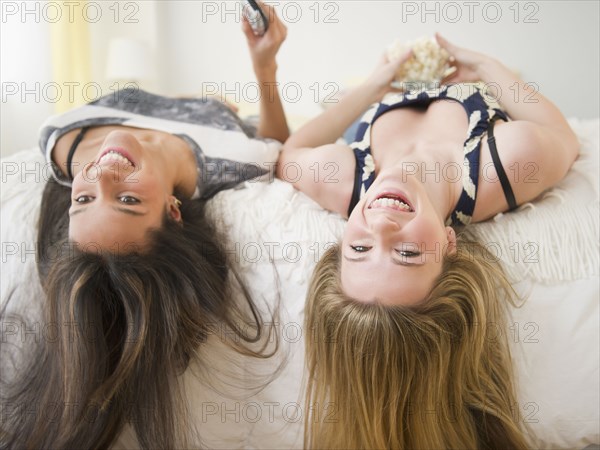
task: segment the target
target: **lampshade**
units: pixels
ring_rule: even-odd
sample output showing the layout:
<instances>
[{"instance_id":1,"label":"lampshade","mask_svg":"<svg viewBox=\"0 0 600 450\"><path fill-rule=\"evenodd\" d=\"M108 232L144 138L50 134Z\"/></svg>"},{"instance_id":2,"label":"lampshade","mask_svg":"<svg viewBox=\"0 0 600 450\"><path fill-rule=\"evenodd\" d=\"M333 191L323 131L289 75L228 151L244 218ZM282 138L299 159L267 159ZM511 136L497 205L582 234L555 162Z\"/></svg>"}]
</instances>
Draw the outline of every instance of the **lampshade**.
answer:
<instances>
[{"instance_id":1,"label":"lampshade","mask_svg":"<svg viewBox=\"0 0 600 450\"><path fill-rule=\"evenodd\" d=\"M138 81L143 80L150 80L154 78L154 66L150 49L146 43L130 38L115 38L110 40L106 70L106 78L110 80Z\"/></svg>"}]
</instances>

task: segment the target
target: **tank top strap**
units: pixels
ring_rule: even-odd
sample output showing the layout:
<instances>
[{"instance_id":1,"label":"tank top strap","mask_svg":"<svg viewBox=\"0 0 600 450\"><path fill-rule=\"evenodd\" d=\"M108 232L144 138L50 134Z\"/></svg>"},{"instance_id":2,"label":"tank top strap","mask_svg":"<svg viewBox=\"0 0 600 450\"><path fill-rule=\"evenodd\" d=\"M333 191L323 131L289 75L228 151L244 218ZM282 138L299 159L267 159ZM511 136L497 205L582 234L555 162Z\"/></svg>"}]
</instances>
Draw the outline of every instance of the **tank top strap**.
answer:
<instances>
[{"instance_id":1,"label":"tank top strap","mask_svg":"<svg viewBox=\"0 0 600 450\"><path fill-rule=\"evenodd\" d=\"M464 166L462 172L462 179L463 189L456 207L448 220L448 224L466 224L470 222L474 210L479 174L479 164L481 145L481 140L487 131L490 120L497 118L508 120L507 116L500 108L494 98L475 84L455 84L432 88L426 88L400 93L388 94L382 101L371 106L360 119L354 140L350 145L354 155L356 164L353 191L348 210L349 216L360 199L371 186L375 178L375 162L372 155L371 146L371 129L376 120L387 112L398 108L410 106L428 106L432 101L446 99L456 101L463 106L468 119L468 128L463 146L464 160Z\"/></svg>"}]
</instances>

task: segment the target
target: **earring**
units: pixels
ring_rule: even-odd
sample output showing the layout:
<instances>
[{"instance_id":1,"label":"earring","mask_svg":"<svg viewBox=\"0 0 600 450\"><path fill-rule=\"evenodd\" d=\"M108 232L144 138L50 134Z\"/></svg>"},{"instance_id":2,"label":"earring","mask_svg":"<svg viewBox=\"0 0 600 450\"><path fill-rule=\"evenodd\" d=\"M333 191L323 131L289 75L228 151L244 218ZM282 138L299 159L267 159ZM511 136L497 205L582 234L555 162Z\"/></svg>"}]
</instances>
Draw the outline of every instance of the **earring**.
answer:
<instances>
[{"instance_id":1,"label":"earring","mask_svg":"<svg viewBox=\"0 0 600 450\"><path fill-rule=\"evenodd\" d=\"M180 200L175 197L174 196L174 201L177 208L180 208L182 204L181 200Z\"/></svg>"}]
</instances>

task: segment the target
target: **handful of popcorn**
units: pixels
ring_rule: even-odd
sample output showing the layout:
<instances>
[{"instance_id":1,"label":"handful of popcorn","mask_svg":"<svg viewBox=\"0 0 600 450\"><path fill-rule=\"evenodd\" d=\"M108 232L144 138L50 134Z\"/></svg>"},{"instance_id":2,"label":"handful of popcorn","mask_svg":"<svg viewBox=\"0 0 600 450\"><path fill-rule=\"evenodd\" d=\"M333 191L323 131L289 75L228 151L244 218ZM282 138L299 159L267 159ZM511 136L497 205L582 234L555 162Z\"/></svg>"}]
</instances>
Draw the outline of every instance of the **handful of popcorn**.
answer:
<instances>
[{"instance_id":1,"label":"handful of popcorn","mask_svg":"<svg viewBox=\"0 0 600 450\"><path fill-rule=\"evenodd\" d=\"M412 41L404 42L397 40L388 47L387 52L388 61L399 60L409 49L412 49L412 56L399 68L394 81L398 83L414 81L435 82L439 82L444 76L449 67L449 60L450 56L446 50L439 46L434 38L422 37Z\"/></svg>"}]
</instances>

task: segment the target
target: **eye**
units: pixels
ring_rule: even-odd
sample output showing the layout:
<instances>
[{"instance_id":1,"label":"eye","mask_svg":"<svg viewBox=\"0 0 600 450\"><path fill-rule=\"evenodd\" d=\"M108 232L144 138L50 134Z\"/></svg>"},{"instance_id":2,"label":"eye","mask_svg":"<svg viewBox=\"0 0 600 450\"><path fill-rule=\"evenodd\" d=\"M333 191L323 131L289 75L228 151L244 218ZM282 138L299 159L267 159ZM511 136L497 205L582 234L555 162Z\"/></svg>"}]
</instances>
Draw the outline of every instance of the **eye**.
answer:
<instances>
[{"instance_id":1,"label":"eye","mask_svg":"<svg viewBox=\"0 0 600 450\"><path fill-rule=\"evenodd\" d=\"M363 253L369 251L372 247L365 246L359 245L356 246L350 245L350 248L355 252L359 253Z\"/></svg>"},{"instance_id":2,"label":"eye","mask_svg":"<svg viewBox=\"0 0 600 450\"><path fill-rule=\"evenodd\" d=\"M93 200L93 197L88 195L82 195L73 199L74 202L78 204L84 204L88 203Z\"/></svg>"},{"instance_id":3,"label":"eye","mask_svg":"<svg viewBox=\"0 0 600 450\"><path fill-rule=\"evenodd\" d=\"M125 195L125 196L118 197L120 198L118 199L122 202L121 203L130 205L132 204L136 204L140 203L140 200L134 197Z\"/></svg>"},{"instance_id":4,"label":"eye","mask_svg":"<svg viewBox=\"0 0 600 450\"><path fill-rule=\"evenodd\" d=\"M421 255L421 253L417 251L403 250L396 250L397 253L401 256L405 258L412 258L417 257Z\"/></svg>"}]
</instances>

